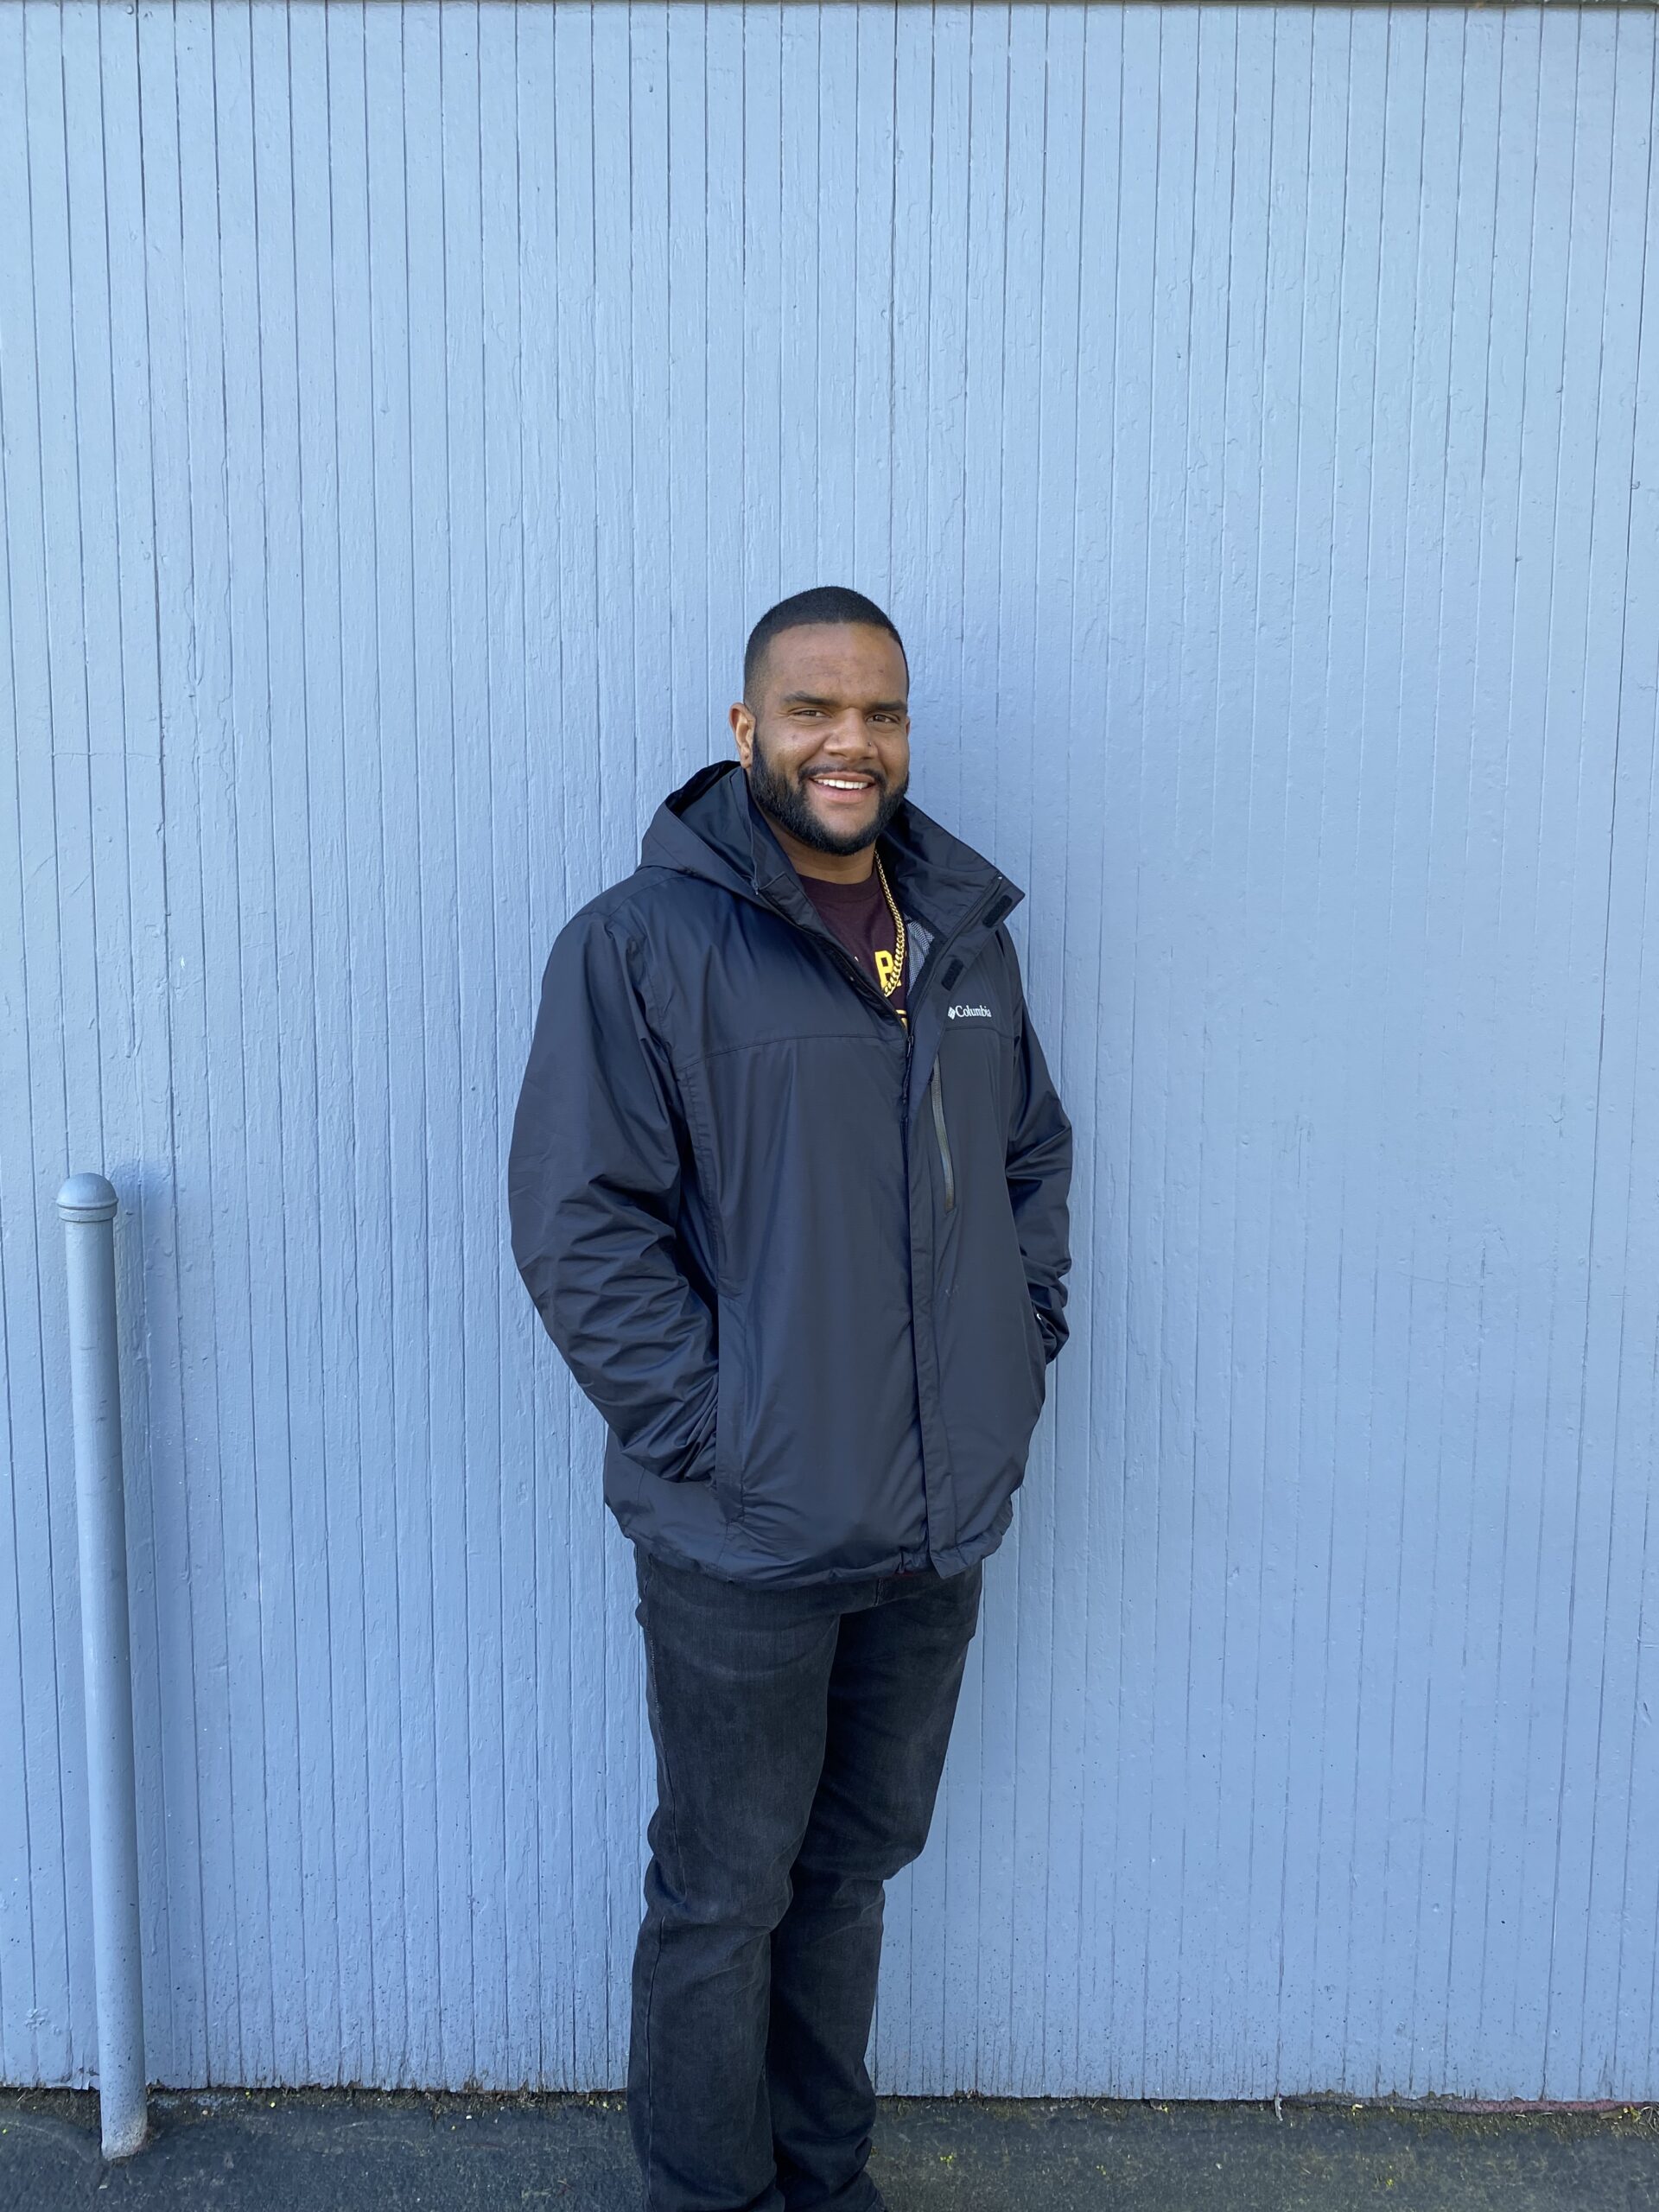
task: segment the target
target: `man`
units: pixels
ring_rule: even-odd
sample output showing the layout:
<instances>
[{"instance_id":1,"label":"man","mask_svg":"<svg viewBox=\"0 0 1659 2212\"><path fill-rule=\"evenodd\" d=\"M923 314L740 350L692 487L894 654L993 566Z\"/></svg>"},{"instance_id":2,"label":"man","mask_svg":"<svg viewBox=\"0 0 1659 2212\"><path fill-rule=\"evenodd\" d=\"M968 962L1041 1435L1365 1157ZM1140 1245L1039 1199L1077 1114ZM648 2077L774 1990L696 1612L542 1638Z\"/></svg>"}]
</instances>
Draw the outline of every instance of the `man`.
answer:
<instances>
[{"instance_id":1,"label":"man","mask_svg":"<svg viewBox=\"0 0 1659 2212\"><path fill-rule=\"evenodd\" d=\"M825 588L784 601L754 627L731 721L739 758L701 769L657 810L634 874L582 907L552 946L511 1147L510 1206L514 1258L552 1339L607 1424L604 1495L634 1551L658 1791L633 1978L627 2110L650 2212L881 2212L867 2164L876 2104L865 2061L876 1992L885 1882L925 1846L979 1602L982 1562L1005 1534L1065 1323L1071 1135L1028 1016L1006 918L1023 892L908 800L908 664L892 621L859 594Z\"/></svg>"}]
</instances>

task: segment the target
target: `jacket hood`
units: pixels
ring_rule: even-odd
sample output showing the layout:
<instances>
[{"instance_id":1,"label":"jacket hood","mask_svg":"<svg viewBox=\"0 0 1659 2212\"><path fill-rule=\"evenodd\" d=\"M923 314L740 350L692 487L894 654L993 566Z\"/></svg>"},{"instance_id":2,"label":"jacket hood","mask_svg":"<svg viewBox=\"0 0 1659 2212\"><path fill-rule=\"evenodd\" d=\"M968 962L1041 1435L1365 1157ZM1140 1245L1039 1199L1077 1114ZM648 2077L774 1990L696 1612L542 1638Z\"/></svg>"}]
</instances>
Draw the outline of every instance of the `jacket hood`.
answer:
<instances>
[{"instance_id":1,"label":"jacket hood","mask_svg":"<svg viewBox=\"0 0 1659 2212\"><path fill-rule=\"evenodd\" d=\"M741 763L732 759L702 766L661 804L641 840L641 864L674 868L721 884L734 893L798 917L810 907L796 870L752 796ZM950 931L1000 885L999 919L1022 899L1025 893L985 857L906 798L879 840L884 863L902 906L937 934Z\"/></svg>"}]
</instances>

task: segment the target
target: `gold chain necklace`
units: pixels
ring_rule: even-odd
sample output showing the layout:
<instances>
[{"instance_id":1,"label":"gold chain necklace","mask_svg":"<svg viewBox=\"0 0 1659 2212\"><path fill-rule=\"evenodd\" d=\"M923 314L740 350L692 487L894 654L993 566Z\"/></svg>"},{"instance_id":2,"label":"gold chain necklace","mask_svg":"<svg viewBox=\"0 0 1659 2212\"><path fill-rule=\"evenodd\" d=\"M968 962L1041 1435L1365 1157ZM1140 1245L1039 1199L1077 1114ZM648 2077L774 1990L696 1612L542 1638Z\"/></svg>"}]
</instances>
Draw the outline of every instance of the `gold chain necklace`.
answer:
<instances>
[{"instance_id":1,"label":"gold chain necklace","mask_svg":"<svg viewBox=\"0 0 1659 2212\"><path fill-rule=\"evenodd\" d=\"M875 870L894 922L895 931L895 947L893 957L891 982L878 977L884 995L891 997L903 982L906 944L906 931L904 920L890 888L878 849L874 855ZM907 1024L907 1016L903 1009L895 1009L900 1019Z\"/></svg>"}]
</instances>

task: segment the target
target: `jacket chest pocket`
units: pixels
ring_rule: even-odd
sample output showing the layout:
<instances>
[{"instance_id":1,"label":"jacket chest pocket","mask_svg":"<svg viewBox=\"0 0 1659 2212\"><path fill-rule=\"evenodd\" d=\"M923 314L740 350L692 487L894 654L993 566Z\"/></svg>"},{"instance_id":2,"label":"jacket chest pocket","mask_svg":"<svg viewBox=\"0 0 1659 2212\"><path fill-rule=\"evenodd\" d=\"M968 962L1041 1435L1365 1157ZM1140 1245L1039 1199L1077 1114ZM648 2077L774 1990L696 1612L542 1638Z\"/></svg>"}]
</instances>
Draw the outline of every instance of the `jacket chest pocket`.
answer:
<instances>
[{"instance_id":1,"label":"jacket chest pocket","mask_svg":"<svg viewBox=\"0 0 1659 2212\"><path fill-rule=\"evenodd\" d=\"M922 1127L931 1144L944 1211L955 1216L976 1184L982 1200L988 1160L1001 1162L1011 1096L1014 1039L989 1023L951 1033L936 1052L928 1079Z\"/></svg>"},{"instance_id":2,"label":"jacket chest pocket","mask_svg":"<svg viewBox=\"0 0 1659 2212\"><path fill-rule=\"evenodd\" d=\"M943 1178L944 1205L947 1211L953 1211L956 1200L955 1173L944 1104L940 1055L936 1053L929 1084L932 1122Z\"/></svg>"}]
</instances>

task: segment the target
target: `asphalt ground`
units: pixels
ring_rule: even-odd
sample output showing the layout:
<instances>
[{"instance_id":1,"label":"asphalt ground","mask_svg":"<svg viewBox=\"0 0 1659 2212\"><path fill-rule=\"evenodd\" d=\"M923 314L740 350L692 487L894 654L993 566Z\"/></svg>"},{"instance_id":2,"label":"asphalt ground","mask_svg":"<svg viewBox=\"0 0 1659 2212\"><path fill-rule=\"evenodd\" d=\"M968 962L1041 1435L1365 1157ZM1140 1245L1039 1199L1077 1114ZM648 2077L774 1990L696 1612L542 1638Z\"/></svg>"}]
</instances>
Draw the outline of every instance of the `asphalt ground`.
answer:
<instances>
[{"instance_id":1,"label":"asphalt ground","mask_svg":"<svg viewBox=\"0 0 1659 2212\"><path fill-rule=\"evenodd\" d=\"M1415 2106L1156 2104L965 2099L883 2101L870 2168L893 2212L1659 2212L1659 2107L1541 2113L1470 2113ZM0 2092L0 2212L68 2212L68 2208L124 2205L251 2212L496 2212L498 2208L573 2206L588 2212L639 2212L640 2196L620 2096L486 2098L346 2092L245 2092L152 2096L150 2141L133 2160L106 2166L99 2155L95 2097L69 2092Z\"/></svg>"}]
</instances>

